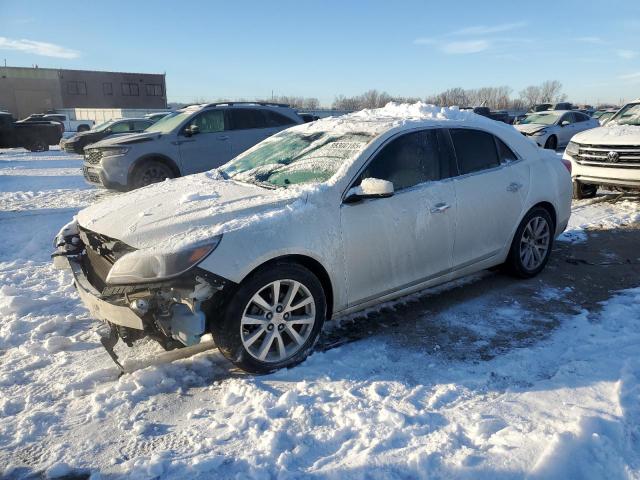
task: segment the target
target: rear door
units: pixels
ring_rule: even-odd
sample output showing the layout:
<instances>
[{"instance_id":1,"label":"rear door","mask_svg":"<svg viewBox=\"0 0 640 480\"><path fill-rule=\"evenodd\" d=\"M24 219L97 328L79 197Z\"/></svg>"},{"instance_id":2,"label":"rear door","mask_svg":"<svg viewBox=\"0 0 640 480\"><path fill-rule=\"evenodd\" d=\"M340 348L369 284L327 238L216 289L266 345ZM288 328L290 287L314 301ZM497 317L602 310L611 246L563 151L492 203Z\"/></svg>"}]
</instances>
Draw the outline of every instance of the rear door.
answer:
<instances>
[{"instance_id":1,"label":"rear door","mask_svg":"<svg viewBox=\"0 0 640 480\"><path fill-rule=\"evenodd\" d=\"M267 109L263 109L246 107L236 107L228 110L230 130L229 135L233 158L265 139L278 132L295 124L295 122L284 115Z\"/></svg>"},{"instance_id":2,"label":"rear door","mask_svg":"<svg viewBox=\"0 0 640 480\"><path fill-rule=\"evenodd\" d=\"M177 145L179 145L181 166L184 174L203 172L222 165L232 158L231 149L227 127L227 121L224 109L217 108L201 112L195 116L183 127L178 135ZM186 131L193 126L198 127L198 133L190 135Z\"/></svg>"},{"instance_id":3,"label":"rear door","mask_svg":"<svg viewBox=\"0 0 640 480\"><path fill-rule=\"evenodd\" d=\"M497 255L508 243L522 214L524 203L529 186L529 169L527 163L521 160L499 139L485 131L473 129L449 129L460 173L453 181L457 201L455 243L453 251L453 268L459 269Z\"/></svg>"},{"instance_id":4,"label":"rear door","mask_svg":"<svg viewBox=\"0 0 640 480\"><path fill-rule=\"evenodd\" d=\"M342 236L348 285L348 304L352 306L364 303L374 298L400 290L447 273L451 267L456 204L453 184L449 179L454 173L455 163L441 130L430 129L404 134L391 140L377 153L351 185L356 187L365 178L375 178L391 181L394 185L394 195L387 198L366 199L353 203L343 203L340 209Z\"/></svg>"}]
</instances>

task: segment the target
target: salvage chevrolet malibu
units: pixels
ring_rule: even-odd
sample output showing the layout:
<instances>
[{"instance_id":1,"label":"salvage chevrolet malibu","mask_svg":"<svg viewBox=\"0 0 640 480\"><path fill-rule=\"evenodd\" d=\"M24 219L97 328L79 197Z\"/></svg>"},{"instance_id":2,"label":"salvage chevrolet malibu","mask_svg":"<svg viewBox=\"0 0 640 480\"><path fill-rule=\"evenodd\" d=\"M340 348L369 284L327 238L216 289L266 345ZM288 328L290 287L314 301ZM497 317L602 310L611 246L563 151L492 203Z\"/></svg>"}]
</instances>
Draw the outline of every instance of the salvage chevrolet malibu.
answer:
<instances>
[{"instance_id":1,"label":"salvage chevrolet malibu","mask_svg":"<svg viewBox=\"0 0 640 480\"><path fill-rule=\"evenodd\" d=\"M442 109L420 103L385 107L293 127L259 143L216 170L159 183L111 199L82 210L56 237L55 263L71 267L78 293L93 315L106 323L127 345L146 335L159 340L166 348L197 345L209 333L222 353L240 368L256 373L295 365L310 353L326 320L500 264L516 276L527 278L538 274L548 261L554 238L566 228L569 219L572 188L567 164L534 144L511 127L455 108Z\"/></svg>"}]
</instances>

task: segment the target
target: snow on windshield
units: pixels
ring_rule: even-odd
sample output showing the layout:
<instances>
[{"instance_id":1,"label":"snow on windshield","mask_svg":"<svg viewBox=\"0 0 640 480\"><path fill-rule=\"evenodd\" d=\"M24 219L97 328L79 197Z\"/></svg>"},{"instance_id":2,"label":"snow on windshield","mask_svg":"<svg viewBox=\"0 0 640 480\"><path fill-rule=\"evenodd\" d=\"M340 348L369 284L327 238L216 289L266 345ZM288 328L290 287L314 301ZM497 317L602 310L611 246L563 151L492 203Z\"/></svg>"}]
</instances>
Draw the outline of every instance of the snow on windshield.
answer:
<instances>
[{"instance_id":1,"label":"snow on windshield","mask_svg":"<svg viewBox=\"0 0 640 480\"><path fill-rule=\"evenodd\" d=\"M560 114L556 112L547 112L541 113L527 115L521 122L521 124L534 124L551 125L556 123Z\"/></svg>"},{"instance_id":2,"label":"snow on windshield","mask_svg":"<svg viewBox=\"0 0 640 480\"><path fill-rule=\"evenodd\" d=\"M316 183L324 182L334 175L341 165L356 158L358 154L362 152L373 136L371 132L357 132L342 134L335 134L329 131L320 131L308 133L295 131L285 131L266 140L229 163L220 170L223 175L240 181L271 186L286 186L295 184Z\"/></svg>"},{"instance_id":3,"label":"snow on windshield","mask_svg":"<svg viewBox=\"0 0 640 480\"><path fill-rule=\"evenodd\" d=\"M609 122L619 125L627 125L640 126L640 103L626 105Z\"/></svg>"}]
</instances>

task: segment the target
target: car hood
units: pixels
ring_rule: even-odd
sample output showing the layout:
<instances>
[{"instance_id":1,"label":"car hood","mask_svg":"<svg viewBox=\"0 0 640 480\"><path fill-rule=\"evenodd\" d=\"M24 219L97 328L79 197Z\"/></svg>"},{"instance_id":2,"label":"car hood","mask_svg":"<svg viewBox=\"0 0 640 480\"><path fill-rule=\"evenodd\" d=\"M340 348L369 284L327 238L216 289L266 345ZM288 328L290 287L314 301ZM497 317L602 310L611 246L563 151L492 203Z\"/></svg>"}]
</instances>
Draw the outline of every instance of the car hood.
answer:
<instances>
[{"instance_id":1,"label":"car hood","mask_svg":"<svg viewBox=\"0 0 640 480\"><path fill-rule=\"evenodd\" d=\"M244 227L279 212L286 212L292 203L301 198L302 193L283 189L273 190L220 178L215 170L204 173L166 181L123 194L91 206L79 212L77 219L79 226L125 243L134 248L157 248L169 251L177 250L180 245L198 243L209 239L218 234Z\"/></svg>"},{"instance_id":2,"label":"car hood","mask_svg":"<svg viewBox=\"0 0 640 480\"><path fill-rule=\"evenodd\" d=\"M608 124L607 125L582 132L575 135L571 141L581 144L602 145L640 145L640 126Z\"/></svg>"},{"instance_id":3,"label":"car hood","mask_svg":"<svg viewBox=\"0 0 640 480\"><path fill-rule=\"evenodd\" d=\"M515 128L522 133L531 134L546 128L550 127L552 125L534 124L517 124L519 125L514 125Z\"/></svg>"},{"instance_id":4,"label":"car hood","mask_svg":"<svg viewBox=\"0 0 640 480\"><path fill-rule=\"evenodd\" d=\"M162 134L155 132L142 132L140 133L135 133L113 134L106 138L92 145L92 148L99 147L105 147L127 145L149 141L159 138Z\"/></svg>"}]
</instances>

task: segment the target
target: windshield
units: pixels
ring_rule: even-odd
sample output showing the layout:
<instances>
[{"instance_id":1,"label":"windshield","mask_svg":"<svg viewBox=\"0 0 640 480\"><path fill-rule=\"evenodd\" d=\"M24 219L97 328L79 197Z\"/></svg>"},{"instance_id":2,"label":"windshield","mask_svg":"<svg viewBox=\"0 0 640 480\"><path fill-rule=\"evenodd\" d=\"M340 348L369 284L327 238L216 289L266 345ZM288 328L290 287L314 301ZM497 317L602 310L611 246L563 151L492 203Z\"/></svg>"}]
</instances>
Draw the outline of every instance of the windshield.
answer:
<instances>
[{"instance_id":1,"label":"windshield","mask_svg":"<svg viewBox=\"0 0 640 480\"><path fill-rule=\"evenodd\" d=\"M147 132L151 132L168 133L172 131L193 114L193 111L189 112L175 112L168 115L162 118L152 125L148 127L145 131Z\"/></svg>"},{"instance_id":2,"label":"windshield","mask_svg":"<svg viewBox=\"0 0 640 480\"><path fill-rule=\"evenodd\" d=\"M545 112L543 113L539 113L527 115L524 119L521 120L521 124L534 124L551 125L557 122L558 118L560 117L560 113L554 112Z\"/></svg>"},{"instance_id":3,"label":"windshield","mask_svg":"<svg viewBox=\"0 0 640 480\"><path fill-rule=\"evenodd\" d=\"M374 135L366 132L338 133L323 131L310 132L284 131L257 145L220 168L220 173L226 178L230 178L240 181L257 184L268 188L285 187L296 184L321 183L331 178L342 164L355 158L362 152Z\"/></svg>"},{"instance_id":4,"label":"windshield","mask_svg":"<svg viewBox=\"0 0 640 480\"><path fill-rule=\"evenodd\" d=\"M609 124L628 125L640 126L640 103L626 104L615 116L610 119Z\"/></svg>"}]
</instances>

